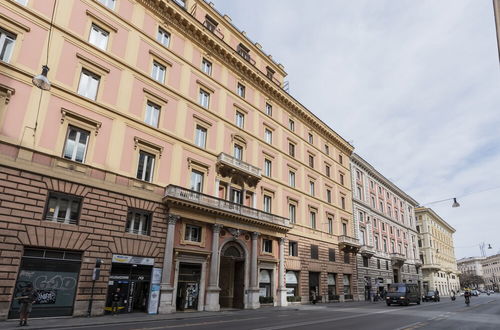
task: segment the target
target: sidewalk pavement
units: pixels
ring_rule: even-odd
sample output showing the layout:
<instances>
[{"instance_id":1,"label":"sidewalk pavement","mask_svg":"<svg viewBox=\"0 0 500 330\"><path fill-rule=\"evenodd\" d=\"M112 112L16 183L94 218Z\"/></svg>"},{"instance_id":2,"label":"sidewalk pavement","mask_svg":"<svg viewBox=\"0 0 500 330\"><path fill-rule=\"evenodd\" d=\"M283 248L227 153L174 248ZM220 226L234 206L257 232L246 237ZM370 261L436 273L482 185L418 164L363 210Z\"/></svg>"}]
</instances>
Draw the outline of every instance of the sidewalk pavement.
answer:
<instances>
[{"instance_id":1,"label":"sidewalk pavement","mask_svg":"<svg viewBox=\"0 0 500 330\"><path fill-rule=\"evenodd\" d=\"M107 315L88 317L64 317L34 318L29 320L27 327L19 327L19 320L14 319L5 321L0 321L0 329L4 330L21 329L52 329L99 325L110 325L126 323L139 323L143 322L192 319L228 315L239 313L245 313L245 311L269 311L274 310L278 311L289 310L304 310L321 309L331 307L351 307L371 304L371 302L354 302L332 303L319 303L315 305L309 304L295 304L284 307L263 306L258 310L224 309L218 312L195 311L191 312L179 312L171 314L164 314L150 315L146 313L132 313L120 314L115 316Z\"/></svg>"}]
</instances>

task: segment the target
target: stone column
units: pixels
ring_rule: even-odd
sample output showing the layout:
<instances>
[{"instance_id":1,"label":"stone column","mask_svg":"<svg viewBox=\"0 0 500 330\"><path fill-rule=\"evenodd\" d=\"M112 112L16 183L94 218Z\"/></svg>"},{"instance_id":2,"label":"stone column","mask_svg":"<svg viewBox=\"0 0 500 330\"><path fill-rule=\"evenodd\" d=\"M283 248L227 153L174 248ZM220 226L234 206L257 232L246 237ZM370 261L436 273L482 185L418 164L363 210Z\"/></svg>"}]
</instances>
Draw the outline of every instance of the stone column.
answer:
<instances>
[{"instance_id":1,"label":"stone column","mask_svg":"<svg viewBox=\"0 0 500 330\"><path fill-rule=\"evenodd\" d=\"M219 261L219 236L222 225L218 224L214 224L212 230L212 252L210 262L210 269L209 282L207 290L206 302L205 309L207 311L220 311L219 296L220 289L218 285Z\"/></svg>"},{"instance_id":2,"label":"stone column","mask_svg":"<svg viewBox=\"0 0 500 330\"><path fill-rule=\"evenodd\" d=\"M248 295L249 301L248 308L255 309L260 307L259 299L258 268L257 262L258 252L258 238L260 234L257 232L252 232L252 247L250 263L250 287L248 291Z\"/></svg>"},{"instance_id":3,"label":"stone column","mask_svg":"<svg viewBox=\"0 0 500 330\"><path fill-rule=\"evenodd\" d=\"M172 283L171 277L172 271L174 239L176 222L180 219L180 216L172 214L168 214L168 221L167 236L163 262L162 277L160 289L161 291L159 308L158 312L161 314L172 313L176 310L175 304L175 300L173 294L174 289Z\"/></svg>"},{"instance_id":4,"label":"stone column","mask_svg":"<svg viewBox=\"0 0 500 330\"><path fill-rule=\"evenodd\" d=\"M285 281L285 242L286 242L284 237L280 238L279 251L279 259L278 282L278 297L277 306L288 306L287 299L287 291Z\"/></svg>"}]
</instances>

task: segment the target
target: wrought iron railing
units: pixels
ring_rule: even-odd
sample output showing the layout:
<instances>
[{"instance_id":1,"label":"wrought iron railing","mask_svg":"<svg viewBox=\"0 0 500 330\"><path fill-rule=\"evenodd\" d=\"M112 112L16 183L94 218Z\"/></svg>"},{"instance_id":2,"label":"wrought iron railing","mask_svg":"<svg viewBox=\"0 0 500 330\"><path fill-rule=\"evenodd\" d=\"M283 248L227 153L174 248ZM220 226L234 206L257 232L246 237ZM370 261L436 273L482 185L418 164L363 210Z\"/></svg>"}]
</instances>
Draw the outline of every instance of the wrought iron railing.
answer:
<instances>
[{"instance_id":1,"label":"wrought iron railing","mask_svg":"<svg viewBox=\"0 0 500 330\"><path fill-rule=\"evenodd\" d=\"M172 185L167 185L165 192L165 196L168 197L176 198L226 212L240 215L244 217L250 218L265 222L276 224L281 226L292 227L290 223L289 219L236 203L208 195L195 191L178 186Z\"/></svg>"},{"instance_id":2,"label":"wrought iron railing","mask_svg":"<svg viewBox=\"0 0 500 330\"><path fill-rule=\"evenodd\" d=\"M222 162L251 174L258 177L261 177L261 169L236 158L225 153L220 153L218 157L218 162Z\"/></svg>"}]
</instances>

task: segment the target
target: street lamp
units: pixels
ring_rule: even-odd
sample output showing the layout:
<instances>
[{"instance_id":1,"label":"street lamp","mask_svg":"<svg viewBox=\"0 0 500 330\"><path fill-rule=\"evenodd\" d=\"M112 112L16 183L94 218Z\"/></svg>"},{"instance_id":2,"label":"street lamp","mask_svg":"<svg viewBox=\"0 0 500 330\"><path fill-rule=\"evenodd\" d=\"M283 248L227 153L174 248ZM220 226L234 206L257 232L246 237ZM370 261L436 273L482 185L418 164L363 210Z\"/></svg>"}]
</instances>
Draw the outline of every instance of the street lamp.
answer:
<instances>
[{"instance_id":1,"label":"street lamp","mask_svg":"<svg viewBox=\"0 0 500 330\"><path fill-rule=\"evenodd\" d=\"M47 74L49 70L49 68L47 65L43 65L42 68L42 73L36 76L32 79L32 83L37 87L41 89L46 91L50 90L51 86L50 82L47 77Z\"/></svg>"},{"instance_id":2,"label":"street lamp","mask_svg":"<svg viewBox=\"0 0 500 330\"><path fill-rule=\"evenodd\" d=\"M458 203L456 198L453 198L453 202L454 201L452 205L453 208L460 207L460 204Z\"/></svg>"}]
</instances>

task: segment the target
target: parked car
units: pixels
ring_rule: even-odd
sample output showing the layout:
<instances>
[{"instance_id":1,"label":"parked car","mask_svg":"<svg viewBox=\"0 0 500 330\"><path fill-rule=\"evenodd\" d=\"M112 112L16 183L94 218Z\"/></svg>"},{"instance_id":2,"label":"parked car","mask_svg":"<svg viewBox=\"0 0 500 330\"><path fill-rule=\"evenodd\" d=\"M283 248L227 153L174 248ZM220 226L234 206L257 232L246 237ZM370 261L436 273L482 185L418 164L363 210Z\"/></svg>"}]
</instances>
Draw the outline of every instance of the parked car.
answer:
<instances>
[{"instance_id":1,"label":"parked car","mask_svg":"<svg viewBox=\"0 0 500 330\"><path fill-rule=\"evenodd\" d=\"M429 291L424 295L422 296L422 300L426 302L429 301L439 302L440 300L440 298L439 294L434 291Z\"/></svg>"},{"instance_id":2,"label":"parked car","mask_svg":"<svg viewBox=\"0 0 500 330\"><path fill-rule=\"evenodd\" d=\"M493 294L495 292L492 290L488 290L489 295L490 294Z\"/></svg>"},{"instance_id":3,"label":"parked car","mask_svg":"<svg viewBox=\"0 0 500 330\"><path fill-rule=\"evenodd\" d=\"M417 284L407 283L393 283L395 284L390 284L386 295L386 303L389 307L391 304L408 305L412 303L420 304L421 299L420 298L420 292L419 288Z\"/></svg>"},{"instance_id":4,"label":"parked car","mask_svg":"<svg viewBox=\"0 0 500 330\"><path fill-rule=\"evenodd\" d=\"M472 296L479 296L480 294L481 293L477 290L472 290L471 292Z\"/></svg>"}]
</instances>

